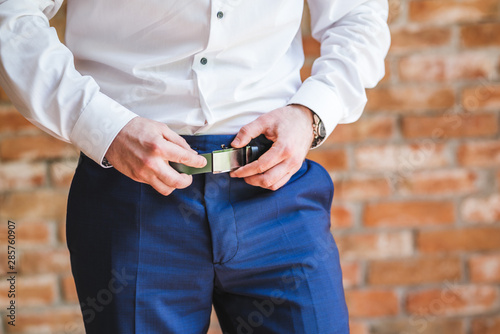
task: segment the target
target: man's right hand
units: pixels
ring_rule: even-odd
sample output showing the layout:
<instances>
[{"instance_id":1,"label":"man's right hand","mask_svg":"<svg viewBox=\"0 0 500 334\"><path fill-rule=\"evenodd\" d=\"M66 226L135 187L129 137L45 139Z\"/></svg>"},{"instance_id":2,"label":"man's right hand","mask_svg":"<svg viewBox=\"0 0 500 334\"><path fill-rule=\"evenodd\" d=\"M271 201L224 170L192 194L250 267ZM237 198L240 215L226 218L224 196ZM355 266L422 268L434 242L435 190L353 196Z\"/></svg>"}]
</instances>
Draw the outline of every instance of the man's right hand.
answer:
<instances>
[{"instance_id":1,"label":"man's right hand","mask_svg":"<svg viewBox=\"0 0 500 334\"><path fill-rule=\"evenodd\" d=\"M149 184L165 197L176 189L185 188L191 184L192 176L178 173L169 165L169 161L175 162L198 168L205 166L207 162L205 158L197 154L182 137L171 130L166 124L140 117L135 117L117 135L105 155L107 160L120 172L136 181Z\"/></svg>"}]
</instances>

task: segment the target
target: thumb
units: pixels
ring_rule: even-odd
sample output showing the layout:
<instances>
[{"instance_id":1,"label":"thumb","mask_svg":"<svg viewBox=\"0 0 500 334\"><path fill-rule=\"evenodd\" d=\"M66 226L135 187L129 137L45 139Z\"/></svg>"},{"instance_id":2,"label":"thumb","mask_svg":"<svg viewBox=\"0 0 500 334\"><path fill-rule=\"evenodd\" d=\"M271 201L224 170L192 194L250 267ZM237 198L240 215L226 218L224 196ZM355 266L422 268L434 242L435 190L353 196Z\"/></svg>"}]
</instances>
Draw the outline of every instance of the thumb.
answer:
<instances>
[{"instance_id":1,"label":"thumb","mask_svg":"<svg viewBox=\"0 0 500 334\"><path fill-rule=\"evenodd\" d=\"M231 144L232 147L239 148L246 146L252 139L257 137L265 131L265 127L262 118L259 117L254 121L242 127L233 140Z\"/></svg>"}]
</instances>

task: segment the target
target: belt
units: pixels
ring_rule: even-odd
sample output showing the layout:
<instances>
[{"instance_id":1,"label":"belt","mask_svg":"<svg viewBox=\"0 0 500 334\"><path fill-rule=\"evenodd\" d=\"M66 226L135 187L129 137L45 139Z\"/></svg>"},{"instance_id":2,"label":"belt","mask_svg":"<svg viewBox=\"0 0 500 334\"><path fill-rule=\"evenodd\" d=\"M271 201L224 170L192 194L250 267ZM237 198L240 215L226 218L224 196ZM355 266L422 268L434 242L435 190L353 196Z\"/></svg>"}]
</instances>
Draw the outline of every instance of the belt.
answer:
<instances>
[{"instance_id":1,"label":"belt","mask_svg":"<svg viewBox=\"0 0 500 334\"><path fill-rule=\"evenodd\" d=\"M181 173L192 175L206 173L212 173L216 174L220 173L229 172L252 162L256 160L269 149L272 144L273 143L262 136L253 140L250 145L242 148L227 148L223 145L221 145L221 150L217 150L199 155L203 156L207 161L206 167L198 168L191 167L180 163L170 162L169 163L175 170Z\"/></svg>"}]
</instances>

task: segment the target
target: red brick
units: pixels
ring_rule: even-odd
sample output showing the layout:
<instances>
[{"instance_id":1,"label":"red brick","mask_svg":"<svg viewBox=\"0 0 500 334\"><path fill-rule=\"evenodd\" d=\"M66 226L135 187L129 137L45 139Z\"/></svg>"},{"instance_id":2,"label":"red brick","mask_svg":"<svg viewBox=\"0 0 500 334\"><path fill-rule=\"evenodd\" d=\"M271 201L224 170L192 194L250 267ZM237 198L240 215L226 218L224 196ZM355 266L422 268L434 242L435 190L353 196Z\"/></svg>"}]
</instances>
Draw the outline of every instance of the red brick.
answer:
<instances>
[{"instance_id":1,"label":"red brick","mask_svg":"<svg viewBox=\"0 0 500 334\"><path fill-rule=\"evenodd\" d=\"M303 66L300 71L301 80L304 81L311 75L313 60L314 62L314 58L306 58Z\"/></svg>"},{"instance_id":2,"label":"red brick","mask_svg":"<svg viewBox=\"0 0 500 334\"><path fill-rule=\"evenodd\" d=\"M473 319L472 324L472 334L496 334L500 333L500 315L494 315L489 317L484 317Z\"/></svg>"},{"instance_id":3,"label":"red brick","mask_svg":"<svg viewBox=\"0 0 500 334\"><path fill-rule=\"evenodd\" d=\"M480 227L474 228L449 230L425 231L418 232L417 237L417 246L420 251L426 253L441 252L464 251L481 251L496 250L500 249L500 228L488 227Z\"/></svg>"},{"instance_id":4,"label":"red brick","mask_svg":"<svg viewBox=\"0 0 500 334\"><path fill-rule=\"evenodd\" d=\"M470 277L471 282L486 283L500 283L500 253L484 255L476 255L470 258L468 262Z\"/></svg>"},{"instance_id":5,"label":"red brick","mask_svg":"<svg viewBox=\"0 0 500 334\"><path fill-rule=\"evenodd\" d=\"M74 175L75 169L76 169L78 160L76 159L65 159L62 161L56 162L50 165L50 173L53 186L69 188Z\"/></svg>"},{"instance_id":6,"label":"red brick","mask_svg":"<svg viewBox=\"0 0 500 334\"><path fill-rule=\"evenodd\" d=\"M9 263L7 261L7 257L5 261L0 261L0 276L2 277L6 276L7 272L10 271L11 271L9 267ZM0 334L2 333L1 329L0 331ZM4 248L7 249L7 247ZM5 241L4 243L6 244Z\"/></svg>"},{"instance_id":7,"label":"red brick","mask_svg":"<svg viewBox=\"0 0 500 334\"><path fill-rule=\"evenodd\" d=\"M59 38L61 42L64 42L66 21L66 2L64 2L57 14L50 20L50 25L55 28L58 34Z\"/></svg>"},{"instance_id":8,"label":"red brick","mask_svg":"<svg viewBox=\"0 0 500 334\"><path fill-rule=\"evenodd\" d=\"M496 114L476 114L472 115L452 114L437 116L405 116L402 121L402 129L403 135L407 138L419 138L432 137L439 134L439 138L460 137L483 137L496 135L498 132L498 118Z\"/></svg>"},{"instance_id":9,"label":"red brick","mask_svg":"<svg viewBox=\"0 0 500 334\"><path fill-rule=\"evenodd\" d=\"M320 43L317 41L311 36L304 36L303 40L303 44L304 52L307 56L314 57L319 57L320 55Z\"/></svg>"},{"instance_id":10,"label":"red brick","mask_svg":"<svg viewBox=\"0 0 500 334\"><path fill-rule=\"evenodd\" d=\"M467 222L484 223L495 223L500 221L500 194L494 194L488 197L478 198L469 198L464 201L462 208L462 214L464 218Z\"/></svg>"},{"instance_id":11,"label":"red brick","mask_svg":"<svg viewBox=\"0 0 500 334\"><path fill-rule=\"evenodd\" d=\"M500 190L500 169L496 174L496 179L497 189Z\"/></svg>"},{"instance_id":12,"label":"red brick","mask_svg":"<svg viewBox=\"0 0 500 334\"><path fill-rule=\"evenodd\" d=\"M452 23L469 22L495 18L499 12L499 5L497 0L465 0L460 2L452 0L412 0L409 4L409 19L418 22L429 22L441 24L448 23Z\"/></svg>"},{"instance_id":13,"label":"red brick","mask_svg":"<svg viewBox=\"0 0 500 334\"><path fill-rule=\"evenodd\" d=\"M460 32L462 44L467 47L494 46L500 46L500 34L498 33L500 30L500 22L493 22L491 23L486 23L470 25L462 26Z\"/></svg>"},{"instance_id":14,"label":"red brick","mask_svg":"<svg viewBox=\"0 0 500 334\"><path fill-rule=\"evenodd\" d=\"M368 326L362 322L350 321L349 324L350 330L350 334L369 334Z\"/></svg>"},{"instance_id":15,"label":"red brick","mask_svg":"<svg viewBox=\"0 0 500 334\"><path fill-rule=\"evenodd\" d=\"M56 233L57 233L56 237L60 243L65 244L66 244L66 221L64 220L60 220L57 225L57 229Z\"/></svg>"},{"instance_id":16,"label":"red brick","mask_svg":"<svg viewBox=\"0 0 500 334\"><path fill-rule=\"evenodd\" d=\"M398 297L394 291L388 290L348 290L346 293L346 300L350 316L354 318L361 317L372 317L393 316L399 314L399 304Z\"/></svg>"},{"instance_id":17,"label":"red brick","mask_svg":"<svg viewBox=\"0 0 500 334\"><path fill-rule=\"evenodd\" d=\"M311 25L310 10L307 2L304 2L304 7L302 19L301 28L303 36L310 36L311 34Z\"/></svg>"},{"instance_id":18,"label":"red brick","mask_svg":"<svg viewBox=\"0 0 500 334\"><path fill-rule=\"evenodd\" d=\"M28 136L22 136L3 139L0 143L0 157L5 160L31 160L57 158L75 156L77 156L76 149L69 144L61 141L53 137L42 134L44 135Z\"/></svg>"},{"instance_id":19,"label":"red brick","mask_svg":"<svg viewBox=\"0 0 500 334\"><path fill-rule=\"evenodd\" d=\"M213 333L222 334L222 332L219 325L217 316L215 310L212 305L212 309L210 317L210 328Z\"/></svg>"},{"instance_id":20,"label":"red brick","mask_svg":"<svg viewBox=\"0 0 500 334\"><path fill-rule=\"evenodd\" d=\"M353 216L350 208L343 206L334 205L331 209L331 225L332 229L339 229L348 228L352 226L353 224Z\"/></svg>"},{"instance_id":21,"label":"red brick","mask_svg":"<svg viewBox=\"0 0 500 334\"><path fill-rule=\"evenodd\" d=\"M452 195L469 193L477 190L478 188L476 184L477 176L475 172L464 170L439 170L437 171L423 171L411 173L401 184L399 188L400 192L405 195Z\"/></svg>"},{"instance_id":22,"label":"red brick","mask_svg":"<svg viewBox=\"0 0 500 334\"><path fill-rule=\"evenodd\" d=\"M381 198L389 196L391 193L391 188L386 179L369 177L370 176L359 175L361 176L356 176L346 179L335 180L335 199L344 200L364 200L372 198Z\"/></svg>"},{"instance_id":23,"label":"red brick","mask_svg":"<svg viewBox=\"0 0 500 334\"><path fill-rule=\"evenodd\" d=\"M65 301L74 303L78 302L78 297L74 280L72 275L67 275L62 278L62 282L61 282L64 299Z\"/></svg>"},{"instance_id":24,"label":"red brick","mask_svg":"<svg viewBox=\"0 0 500 334\"><path fill-rule=\"evenodd\" d=\"M421 258L398 260L394 260L374 261L370 262L368 272L368 282L372 285L419 285L429 283L437 283L446 280L457 280L461 279L461 260L457 257L421 257Z\"/></svg>"},{"instance_id":25,"label":"red brick","mask_svg":"<svg viewBox=\"0 0 500 334\"><path fill-rule=\"evenodd\" d=\"M212 327L212 324L207 333L208 334L223 334L222 329L221 331L220 327Z\"/></svg>"},{"instance_id":26,"label":"red brick","mask_svg":"<svg viewBox=\"0 0 500 334\"><path fill-rule=\"evenodd\" d=\"M406 307L409 313L415 314L440 316L445 315L459 315L476 314L491 310L495 307L498 297L498 291L496 287L490 286L461 285L449 283L447 287L443 289L429 289L409 293L406 300Z\"/></svg>"},{"instance_id":27,"label":"red brick","mask_svg":"<svg viewBox=\"0 0 500 334\"><path fill-rule=\"evenodd\" d=\"M400 164L397 160L400 150L400 146L388 145L371 145L367 146L362 146L358 147L355 151L355 159L357 168L361 169L376 170L396 170Z\"/></svg>"},{"instance_id":28,"label":"red brick","mask_svg":"<svg viewBox=\"0 0 500 334\"><path fill-rule=\"evenodd\" d=\"M388 22L391 23L392 23L398 20L402 15L402 10L401 1L399 0L389 0L389 13Z\"/></svg>"},{"instance_id":29,"label":"red brick","mask_svg":"<svg viewBox=\"0 0 500 334\"><path fill-rule=\"evenodd\" d=\"M457 159L461 165L472 167L496 167L500 165L500 142L497 140L489 140L487 141L477 141L465 143L459 147L457 155L458 155Z\"/></svg>"},{"instance_id":30,"label":"red brick","mask_svg":"<svg viewBox=\"0 0 500 334\"><path fill-rule=\"evenodd\" d=\"M378 88L367 90L367 94L368 102L366 108L367 111L389 111L404 112L426 110L439 110L453 107L455 100L455 96L453 90L448 88L439 88L426 85L425 86L397 87L392 87Z\"/></svg>"},{"instance_id":31,"label":"red brick","mask_svg":"<svg viewBox=\"0 0 500 334\"><path fill-rule=\"evenodd\" d=\"M57 298L57 280L55 276L35 276L29 277L17 276L16 285L16 302L24 307L31 306L45 306L54 303ZM1 291L9 291L10 282L5 279L0 281L0 287ZM3 305L7 305L10 301L6 293L0 295L0 302Z\"/></svg>"},{"instance_id":32,"label":"red brick","mask_svg":"<svg viewBox=\"0 0 500 334\"><path fill-rule=\"evenodd\" d=\"M361 268L359 263L357 262L342 262L341 265L342 269L343 283L344 288L350 288L355 286L359 286L361 283L362 278L361 273Z\"/></svg>"},{"instance_id":33,"label":"red brick","mask_svg":"<svg viewBox=\"0 0 500 334\"><path fill-rule=\"evenodd\" d=\"M471 111L484 110L496 110L500 109L500 85L495 85L483 84L479 86L471 87L467 88L462 91L462 98L461 103L463 107L467 110Z\"/></svg>"},{"instance_id":34,"label":"red brick","mask_svg":"<svg viewBox=\"0 0 500 334\"><path fill-rule=\"evenodd\" d=\"M48 249L26 250L19 256L20 270L18 270L24 274L54 273L66 273L71 270L70 263L70 258L68 250L66 248L62 249L54 249L46 248Z\"/></svg>"},{"instance_id":35,"label":"red brick","mask_svg":"<svg viewBox=\"0 0 500 334\"><path fill-rule=\"evenodd\" d=\"M10 100L7 95L3 88L0 85L0 102L7 103L11 102L10 101Z\"/></svg>"},{"instance_id":36,"label":"red brick","mask_svg":"<svg viewBox=\"0 0 500 334\"><path fill-rule=\"evenodd\" d=\"M423 316L413 316L408 319L379 321L372 325L370 334L465 334L465 327L462 320L458 319L435 319L431 317Z\"/></svg>"},{"instance_id":37,"label":"red brick","mask_svg":"<svg viewBox=\"0 0 500 334\"><path fill-rule=\"evenodd\" d=\"M369 170L374 170L386 172L391 171L412 172L424 168L429 168L442 167L450 164L446 155L444 144L437 144L430 140L419 144L401 145L370 145L357 147L354 152L356 165L358 169Z\"/></svg>"},{"instance_id":38,"label":"red brick","mask_svg":"<svg viewBox=\"0 0 500 334\"><path fill-rule=\"evenodd\" d=\"M407 27L405 26L404 28L394 29L391 30L391 52L407 52L421 49L444 46L449 44L451 40L451 32L450 28L440 27L423 27L419 26Z\"/></svg>"},{"instance_id":39,"label":"red brick","mask_svg":"<svg viewBox=\"0 0 500 334\"><path fill-rule=\"evenodd\" d=\"M8 105L6 106L0 106L0 133L6 133L22 131L27 130L33 130L38 129L23 117L13 106Z\"/></svg>"},{"instance_id":40,"label":"red brick","mask_svg":"<svg viewBox=\"0 0 500 334\"><path fill-rule=\"evenodd\" d=\"M379 227L383 226L398 227L409 227L411 226L418 227L430 225L446 225L451 224L455 221L454 210L454 206L452 202L433 201L413 201L411 202L388 202L369 204L365 207L363 219L364 225L370 227Z\"/></svg>"},{"instance_id":41,"label":"red brick","mask_svg":"<svg viewBox=\"0 0 500 334\"><path fill-rule=\"evenodd\" d=\"M374 259L397 258L413 255L413 238L412 233L408 231L403 232L390 232L355 234L336 236L335 238L342 258L346 260L351 259Z\"/></svg>"},{"instance_id":42,"label":"red brick","mask_svg":"<svg viewBox=\"0 0 500 334\"><path fill-rule=\"evenodd\" d=\"M346 124L339 124L335 129L331 135L327 138L326 143L341 143L367 141L373 139L390 139L393 135L395 128L395 120L391 117L364 117L354 123Z\"/></svg>"},{"instance_id":43,"label":"red brick","mask_svg":"<svg viewBox=\"0 0 500 334\"><path fill-rule=\"evenodd\" d=\"M388 59L386 59L384 63L385 69L385 73L384 77L380 80L379 84L383 84L388 82L390 81L392 77L390 63Z\"/></svg>"},{"instance_id":44,"label":"red brick","mask_svg":"<svg viewBox=\"0 0 500 334\"><path fill-rule=\"evenodd\" d=\"M37 245L45 245L51 242L53 238L53 224L48 222L40 221L24 221L15 221L16 225L16 238L17 242L22 242L23 247ZM7 229L0 229L0 245L7 245L7 238L8 234Z\"/></svg>"},{"instance_id":45,"label":"red brick","mask_svg":"<svg viewBox=\"0 0 500 334\"><path fill-rule=\"evenodd\" d=\"M482 52L463 52L458 54L428 55L422 55L418 54L405 57L399 62L399 68L400 78L404 81L427 81L438 82L470 79L487 78L495 71L497 63L498 56Z\"/></svg>"},{"instance_id":46,"label":"red brick","mask_svg":"<svg viewBox=\"0 0 500 334\"><path fill-rule=\"evenodd\" d=\"M348 164L346 152L341 149L325 149L321 147L317 149L312 150L308 153L307 158L317 162L329 171L343 170L347 169Z\"/></svg>"},{"instance_id":47,"label":"red brick","mask_svg":"<svg viewBox=\"0 0 500 334\"><path fill-rule=\"evenodd\" d=\"M8 191L38 187L42 185L46 182L46 166L42 163L20 163L17 162L13 163L4 163L0 164L0 191Z\"/></svg>"},{"instance_id":48,"label":"red brick","mask_svg":"<svg viewBox=\"0 0 500 334\"><path fill-rule=\"evenodd\" d=\"M11 219L20 219L24 220L29 219L64 219L66 213L67 191L38 190L31 192L16 192L6 196L4 201L0 200L0 216L8 217Z\"/></svg>"},{"instance_id":49,"label":"red brick","mask_svg":"<svg viewBox=\"0 0 500 334\"><path fill-rule=\"evenodd\" d=\"M61 307L39 310L25 310L17 314L16 322L16 326L7 326L7 333L39 334L44 333L84 333L83 322L82 316L79 307L75 306L73 307Z\"/></svg>"}]
</instances>

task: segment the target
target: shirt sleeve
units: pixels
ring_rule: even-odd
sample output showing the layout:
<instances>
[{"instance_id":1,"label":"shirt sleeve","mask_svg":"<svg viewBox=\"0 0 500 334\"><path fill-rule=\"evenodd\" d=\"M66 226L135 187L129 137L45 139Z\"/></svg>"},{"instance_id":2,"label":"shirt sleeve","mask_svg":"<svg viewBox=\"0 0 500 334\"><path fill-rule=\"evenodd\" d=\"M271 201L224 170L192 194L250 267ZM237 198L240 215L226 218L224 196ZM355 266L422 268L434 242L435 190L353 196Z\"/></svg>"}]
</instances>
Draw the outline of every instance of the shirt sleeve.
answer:
<instances>
[{"instance_id":1,"label":"shirt sleeve","mask_svg":"<svg viewBox=\"0 0 500 334\"><path fill-rule=\"evenodd\" d=\"M109 146L120 130L137 115L102 93L98 85L93 78L81 75L75 68L72 53L59 40L55 29L50 27L48 20L53 17L60 7L63 0L0 0L0 83L19 112L31 122L48 133L66 142L70 142L92 159L104 167L102 161Z\"/></svg>"},{"instance_id":2,"label":"shirt sleeve","mask_svg":"<svg viewBox=\"0 0 500 334\"><path fill-rule=\"evenodd\" d=\"M308 0L311 16L312 36L321 43L321 56L315 60L312 67L311 76L305 80L289 103L304 105L316 113L324 123L327 136L331 134L337 124L354 122L360 117L367 102L365 89L374 87L385 74L384 60L390 45L390 35L387 23L388 9L387 0Z\"/></svg>"}]
</instances>

